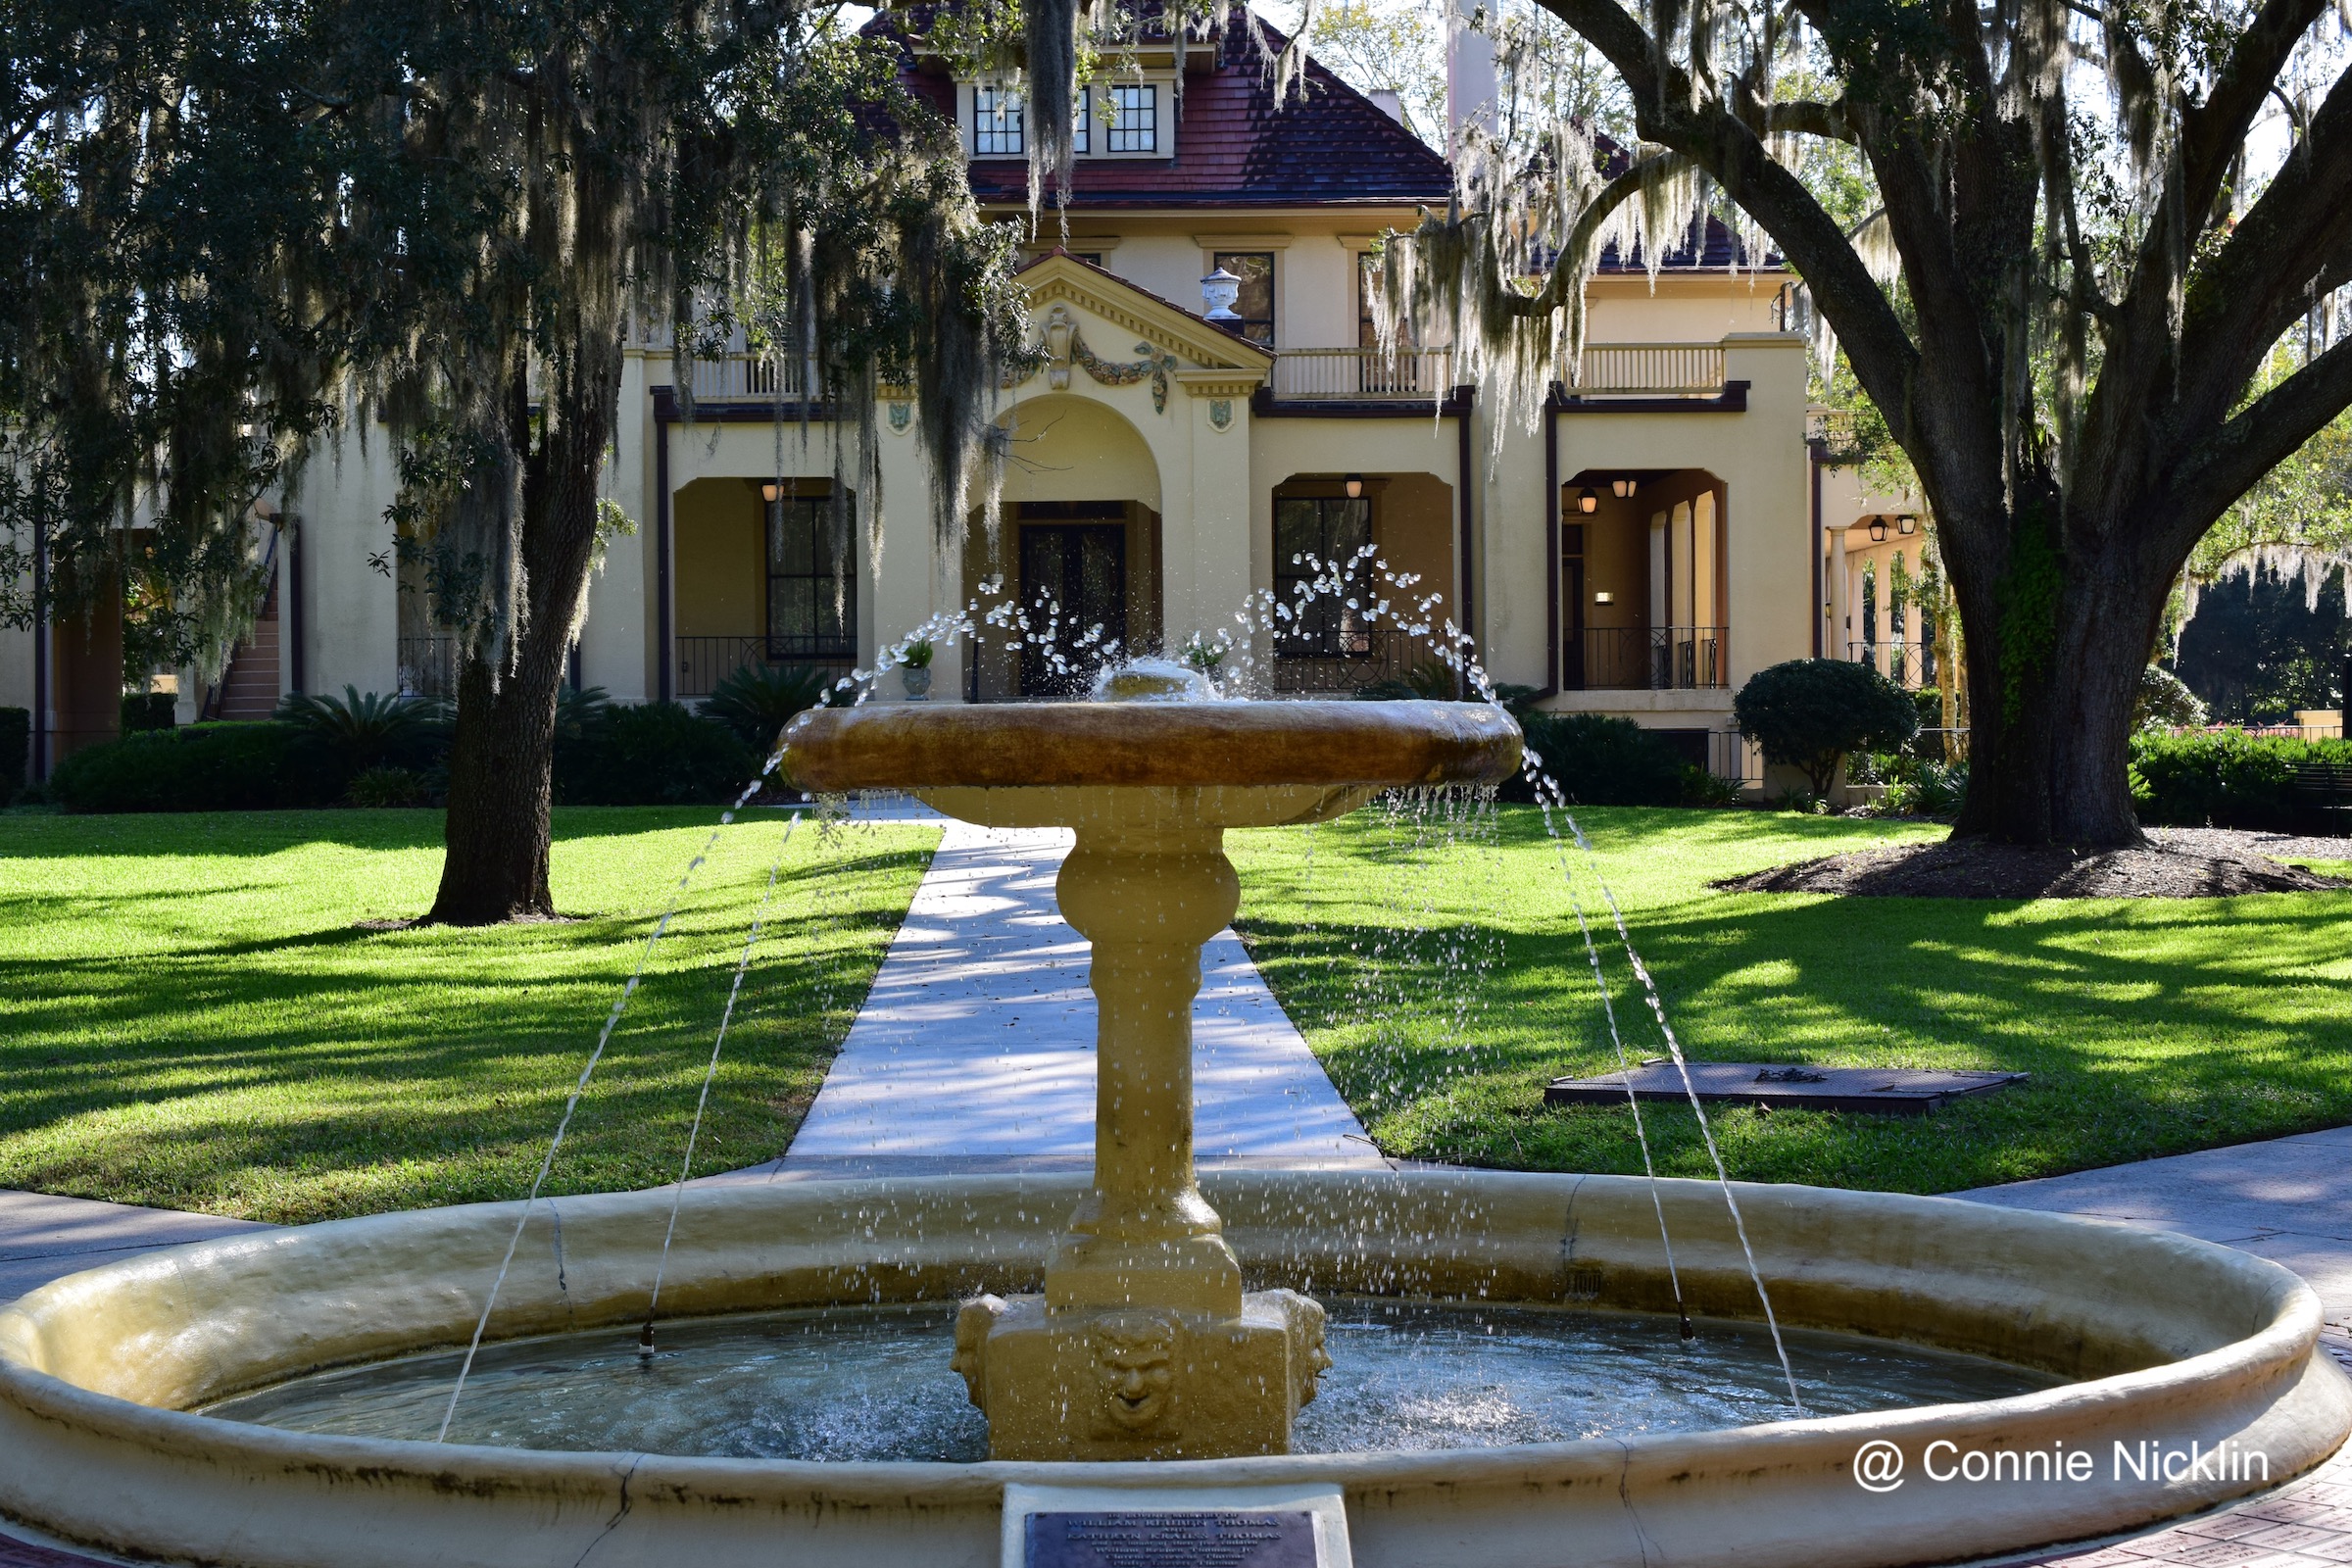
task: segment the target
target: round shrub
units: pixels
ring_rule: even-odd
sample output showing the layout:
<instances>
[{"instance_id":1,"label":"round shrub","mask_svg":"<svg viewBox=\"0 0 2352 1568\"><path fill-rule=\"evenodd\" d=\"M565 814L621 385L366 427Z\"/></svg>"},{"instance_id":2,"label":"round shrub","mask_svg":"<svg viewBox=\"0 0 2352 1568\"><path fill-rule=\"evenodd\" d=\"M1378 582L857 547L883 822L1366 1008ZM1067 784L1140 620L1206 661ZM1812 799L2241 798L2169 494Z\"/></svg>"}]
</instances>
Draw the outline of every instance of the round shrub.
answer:
<instances>
[{"instance_id":1,"label":"round shrub","mask_svg":"<svg viewBox=\"0 0 2352 1568\"><path fill-rule=\"evenodd\" d=\"M1810 659L1778 663L1754 674L1735 697L1734 711L1740 734L1758 745L1767 762L1798 767L1806 773L1816 795L1827 795L1844 754L1856 751L1893 751L1907 744L1919 731L1919 715L1912 694L1869 665L1838 660Z\"/></svg>"},{"instance_id":2,"label":"round shrub","mask_svg":"<svg viewBox=\"0 0 2352 1568\"><path fill-rule=\"evenodd\" d=\"M2206 705L2174 673L2154 664L2148 664L2143 670L2134 704L2133 726L2135 730L2201 726L2208 722L2209 714Z\"/></svg>"}]
</instances>

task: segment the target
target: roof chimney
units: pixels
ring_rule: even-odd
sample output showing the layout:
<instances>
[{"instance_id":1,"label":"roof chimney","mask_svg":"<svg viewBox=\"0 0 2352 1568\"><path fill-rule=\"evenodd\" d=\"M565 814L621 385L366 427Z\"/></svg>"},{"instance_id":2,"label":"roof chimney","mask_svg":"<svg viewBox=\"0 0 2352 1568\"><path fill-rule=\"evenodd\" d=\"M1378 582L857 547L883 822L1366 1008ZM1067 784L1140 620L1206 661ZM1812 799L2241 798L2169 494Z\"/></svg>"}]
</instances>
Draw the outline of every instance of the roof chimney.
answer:
<instances>
[{"instance_id":1,"label":"roof chimney","mask_svg":"<svg viewBox=\"0 0 2352 1568\"><path fill-rule=\"evenodd\" d=\"M1395 88L1378 88L1367 93L1368 100L1398 124L1404 123L1404 113L1400 92Z\"/></svg>"},{"instance_id":2,"label":"roof chimney","mask_svg":"<svg viewBox=\"0 0 2352 1568\"><path fill-rule=\"evenodd\" d=\"M1493 41L1486 34L1472 29L1471 21L1487 9L1479 0L1452 0L1447 23L1446 63L1448 151L1457 147L1464 124L1475 123L1491 134L1494 129L1497 93L1497 81Z\"/></svg>"}]
</instances>

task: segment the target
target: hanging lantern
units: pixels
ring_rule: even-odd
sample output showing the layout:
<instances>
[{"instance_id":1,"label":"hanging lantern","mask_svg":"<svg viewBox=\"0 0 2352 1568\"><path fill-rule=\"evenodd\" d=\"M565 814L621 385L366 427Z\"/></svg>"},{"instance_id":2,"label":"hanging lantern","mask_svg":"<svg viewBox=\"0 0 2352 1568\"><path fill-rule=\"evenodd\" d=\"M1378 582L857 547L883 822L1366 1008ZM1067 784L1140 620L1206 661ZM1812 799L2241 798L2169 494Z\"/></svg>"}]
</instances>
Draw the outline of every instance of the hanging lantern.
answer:
<instances>
[{"instance_id":1,"label":"hanging lantern","mask_svg":"<svg viewBox=\"0 0 2352 1568\"><path fill-rule=\"evenodd\" d=\"M1610 488L1613 494L1620 499L1631 498L1639 487L1637 481L1629 476L1621 476L1612 480Z\"/></svg>"},{"instance_id":2,"label":"hanging lantern","mask_svg":"<svg viewBox=\"0 0 2352 1568\"><path fill-rule=\"evenodd\" d=\"M1578 510L1586 514L1597 512L1598 495L1590 485L1580 491L1577 502Z\"/></svg>"},{"instance_id":3,"label":"hanging lantern","mask_svg":"<svg viewBox=\"0 0 2352 1568\"><path fill-rule=\"evenodd\" d=\"M1347 499L1353 500L1361 499L1364 491L1364 479L1360 473L1348 473L1344 480Z\"/></svg>"},{"instance_id":4,"label":"hanging lantern","mask_svg":"<svg viewBox=\"0 0 2352 1568\"><path fill-rule=\"evenodd\" d=\"M1873 542L1884 542L1888 536L1887 519L1883 515L1875 515L1870 519L1868 527L1869 536Z\"/></svg>"}]
</instances>

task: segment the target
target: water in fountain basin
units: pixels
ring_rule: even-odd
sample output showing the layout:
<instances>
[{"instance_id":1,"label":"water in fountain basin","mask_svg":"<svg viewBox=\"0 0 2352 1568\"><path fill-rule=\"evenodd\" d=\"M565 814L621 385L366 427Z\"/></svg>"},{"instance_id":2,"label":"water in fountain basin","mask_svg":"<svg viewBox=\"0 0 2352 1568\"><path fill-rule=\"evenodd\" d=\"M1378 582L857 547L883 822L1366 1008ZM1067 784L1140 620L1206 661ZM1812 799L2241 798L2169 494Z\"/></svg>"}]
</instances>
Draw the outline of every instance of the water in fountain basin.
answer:
<instances>
[{"instance_id":1,"label":"water in fountain basin","mask_svg":"<svg viewBox=\"0 0 2352 1568\"><path fill-rule=\"evenodd\" d=\"M450 1441L500 1446L812 1460L977 1460L986 1456L986 1426L950 1366L954 1307L918 1305L818 1309L666 1324L659 1355L641 1359L632 1328L493 1345L479 1351ZM1296 1427L1295 1451L1324 1452L1474 1447L1733 1427L1781 1418L1787 1411L1780 1362L1760 1326L1719 1321L1690 1343L1650 1316L1575 1309L1473 1306L1343 1297L1329 1299L1332 1369ZM2006 1364L1891 1342L1785 1330L1788 1353L1821 1415L1990 1398L2051 1386L2055 1380ZM211 1406L205 1414L307 1432L401 1439L430 1437L442 1413L458 1357L444 1353L321 1374Z\"/></svg>"}]
</instances>

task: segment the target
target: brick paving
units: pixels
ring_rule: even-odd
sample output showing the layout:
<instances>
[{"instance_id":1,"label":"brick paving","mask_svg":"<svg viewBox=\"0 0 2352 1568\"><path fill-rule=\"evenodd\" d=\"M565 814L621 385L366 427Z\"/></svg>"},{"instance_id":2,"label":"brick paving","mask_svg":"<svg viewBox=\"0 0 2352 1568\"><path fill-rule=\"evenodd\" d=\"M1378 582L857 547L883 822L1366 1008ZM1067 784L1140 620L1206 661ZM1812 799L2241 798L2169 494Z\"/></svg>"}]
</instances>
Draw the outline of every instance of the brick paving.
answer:
<instances>
[{"instance_id":1,"label":"brick paving","mask_svg":"<svg viewBox=\"0 0 2352 1568\"><path fill-rule=\"evenodd\" d=\"M2257 1498L2096 1547L2011 1559L2016 1568L2343 1568L2352 1563L2352 1444L2312 1472ZM2331 1323L2323 1336L2326 1348L2338 1364L2352 1373L2352 1337L2340 1323Z\"/></svg>"}]
</instances>

